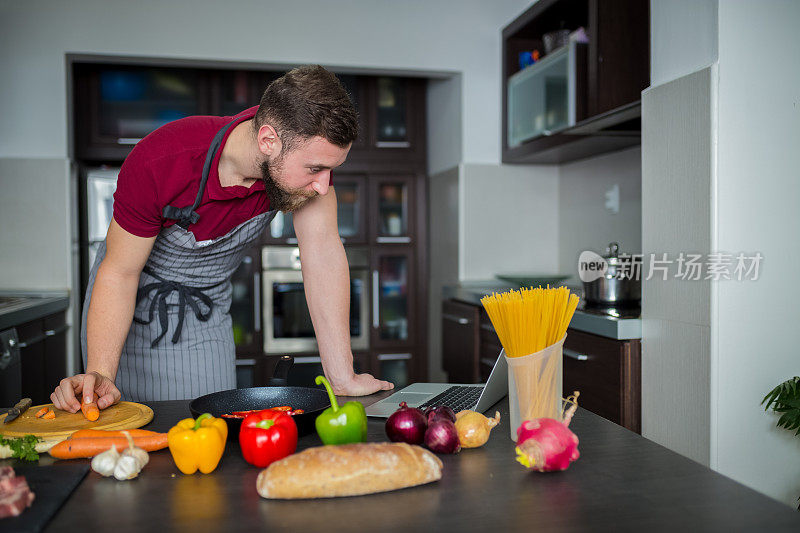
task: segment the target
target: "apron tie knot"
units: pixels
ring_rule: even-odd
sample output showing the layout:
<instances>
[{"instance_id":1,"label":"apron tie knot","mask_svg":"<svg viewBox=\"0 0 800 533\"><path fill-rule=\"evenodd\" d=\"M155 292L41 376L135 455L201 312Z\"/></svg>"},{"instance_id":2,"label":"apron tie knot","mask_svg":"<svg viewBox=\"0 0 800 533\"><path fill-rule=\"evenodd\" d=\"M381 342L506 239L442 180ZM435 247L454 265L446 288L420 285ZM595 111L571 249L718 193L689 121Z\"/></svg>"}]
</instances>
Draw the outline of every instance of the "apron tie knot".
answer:
<instances>
[{"instance_id":1,"label":"apron tie knot","mask_svg":"<svg viewBox=\"0 0 800 533\"><path fill-rule=\"evenodd\" d=\"M158 280L142 286L137 290L136 305L142 300L147 298L151 292L155 291L149 306L147 321L134 316L133 320L140 324L148 324L152 322L157 309L161 332L151 343L151 348L155 348L167 332L168 328L167 298L174 292L178 292L178 321L171 340L173 344L177 343L181 334L187 305L191 308L197 319L203 322L208 321L211 316L214 305L213 300L202 291L219 286L227 280L221 282L214 285L199 288L187 286L177 282L164 279L155 274L150 268L146 267L142 271ZM207 310L203 311L200 304L204 305Z\"/></svg>"}]
</instances>

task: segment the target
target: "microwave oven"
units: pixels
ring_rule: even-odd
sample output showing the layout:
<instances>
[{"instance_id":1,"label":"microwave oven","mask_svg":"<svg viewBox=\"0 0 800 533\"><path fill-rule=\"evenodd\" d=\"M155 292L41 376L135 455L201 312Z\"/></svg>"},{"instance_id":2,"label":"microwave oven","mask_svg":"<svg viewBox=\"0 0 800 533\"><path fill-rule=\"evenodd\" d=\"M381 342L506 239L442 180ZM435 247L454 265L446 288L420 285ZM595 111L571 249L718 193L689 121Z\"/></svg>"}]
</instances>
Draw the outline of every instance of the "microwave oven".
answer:
<instances>
[{"instance_id":1,"label":"microwave oven","mask_svg":"<svg viewBox=\"0 0 800 533\"><path fill-rule=\"evenodd\" d=\"M572 42L552 52L540 60L509 77L507 85L507 143L509 148L516 147L529 140L544 135L550 135L571 127L582 119L583 107L582 103L586 94L586 53L587 47L586 43Z\"/></svg>"}]
</instances>

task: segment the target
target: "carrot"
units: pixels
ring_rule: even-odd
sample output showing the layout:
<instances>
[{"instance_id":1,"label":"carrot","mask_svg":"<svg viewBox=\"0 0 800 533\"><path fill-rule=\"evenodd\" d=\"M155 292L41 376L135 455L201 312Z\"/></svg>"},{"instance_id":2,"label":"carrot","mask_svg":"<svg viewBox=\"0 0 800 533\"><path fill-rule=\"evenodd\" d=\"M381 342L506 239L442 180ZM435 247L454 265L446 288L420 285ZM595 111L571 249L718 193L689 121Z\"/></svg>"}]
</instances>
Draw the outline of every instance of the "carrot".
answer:
<instances>
[{"instance_id":1,"label":"carrot","mask_svg":"<svg viewBox=\"0 0 800 533\"><path fill-rule=\"evenodd\" d=\"M36 418L40 418L44 416L49 410L48 407L42 407L35 415Z\"/></svg>"},{"instance_id":2,"label":"carrot","mask_svg":"<svg viewBox=\"0 0 800 533\"><path fill-rule=\"evenodd\" d=\"M128 440L124 437L89 437L85 438L71 438L58 443L49 450L50 455L58 459L65 459L88 458L93 457L115 446L119 451L129 446ZM154 436L142 436L133 438L135 446L149 452L163 449L168 446L167 433L159 433Z\"/></svg>"},{"instance_id":3,"label":"carrot","mask_svg":"<svg viewBox=\"0 0 800 533\"><path fill-rule=\"evenodd\" d=\"M55 412L51 410L49 410L41 417L44 419L54 419L56 416Z\"/></svg>"},{"instance_id":4,"label":"carrot","mask_svg":"<svg viewBox=\"0 0 800 533\"><path fill-rule=\"evenodd\" d=\"M96 402L98 397L94 392L93 394L92 403L81 403L81 410L85 418L90 421L96 421L99 417L100 412Z\"/></svg>"},{"instance_id":5,"label":"carrot","mask_svg":"<svg viewBox=\"0 0 800 533\"><path fill-rule=\"evenodd\" d=\"M124 432L117 430L83 429L80 429L72 433L68 438L95 438L124 437ZM162 433L141 429L124 430L129 432L132 437L144 437L160 435Z\"/></svg>"}]
</instances>

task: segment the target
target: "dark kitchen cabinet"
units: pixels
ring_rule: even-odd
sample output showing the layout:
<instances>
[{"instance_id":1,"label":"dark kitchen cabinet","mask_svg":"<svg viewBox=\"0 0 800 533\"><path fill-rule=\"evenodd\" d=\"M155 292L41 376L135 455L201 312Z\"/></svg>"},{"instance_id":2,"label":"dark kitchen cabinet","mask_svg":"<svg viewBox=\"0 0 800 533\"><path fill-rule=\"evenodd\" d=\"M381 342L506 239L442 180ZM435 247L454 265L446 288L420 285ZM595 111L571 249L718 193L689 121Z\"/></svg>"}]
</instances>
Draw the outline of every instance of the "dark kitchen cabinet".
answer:
<instances>
[{"instance_id":1,"label":"dark kitchen cabinet","mask_svg":"<svg viewBox=\"0 0 800 533\"><path fill-rule=\"evenodd\" d=\"M451 300L444 300L442 308L442 349L443 369L448 373L448 381L454 383L470 383L479 382L480 374L480 357L479 353L480 343L480 312L477 306L465 304Z\"/></svg>"},{"instance_id":2,"label":"dark kitchen cabinet","mask_svg":"<svg viewBox=\"0 0 800 533\"><path fill-rule=\"evenodd\" d=\"M30 397L34 404L50 403L50 395L59 383L67 375L66 360L66 333L68 329L65 312L61 312L15 326L20 357L21 367L21 397Z\"/></svg>"},{"instance_id":3,"label":"dark kitchen cabinet","mask_svg":"<svg viewBox=\"0 0 800 533\"><path fill-rule=\"evenodd\" d=\"M502 134L502 160L506 163L558 163L576 160L641 144L640 94L649 84L649 3L638 0L540 0L502 30L503 129ZM574 31L583 27L589 41L556 49L545 55L544 34L558 30ZM572 107L571 120L556 120L558 127L547 127L548 121L560 115L558 110L570 108L558 106L550 110L515 104L536 98L554 99ZM557 55L563 55L566 49L570 51L569 67L555 76L544 72ZM510 131L521 118L519 113L530 113L532 137L519 139L516 130ZM524 66L519 55L534 51L541 55L539 62ZM520 83L520 74L525 73L526 79L540 72L543 79L541 84L529 83L525 89Z\"/></svg>"},{"instance_id":4,"label":"dark kitchen cabinet","mask_svg":"<svg viewBox=\"0 0 800 533\"><path fill-rule=\"evenodd\" d=\"M234 273L231 280L232 299L230 309L233 331L234 342L236 346L237 356L248 358L261 354L263 342L262 334L261 281L261 253L259 248L251 248L245 255L240 265Z\"/></svg>"},{"instance_id":5,"label":"dark kitchen cabinet","mask_svg":"<svg viewBox=\"0 0 800 533\"><path fill-rule=\"evenodd\" d=\"M581 393L579 403L584 408L638 433L641 433L641 340L614 340L569 328L563 351L563 394L565 398L577 389ZM485 382L503 347L483 307L454 300L445 300L443 304L442 333L443 368L448 374L450 382Z\"/></svg>"},{"instance_id":6,"label":"dark kitchen cabinet","mask_svg":"<svg viewBox=\"0 0 800 533\"><path fill-rule=\"evenodd\" d=\"M181 69L148 65L75 63L73 67L73 86L76 152L79 157L93 161L122 161L140 139L167 122L189 116L210 113L210 80L204 71L197 69Z\"/></svg>"},{"instance_id":7,"label":"dark kitchen cabinet","mask_svg":"<svg viewBox=\"0 0 800 533\"><path fill-rule=\"evenodd\" d=\"M579 402L582 407L621 425L637 433L641 433L641 352L639 339L620 341L606 338L569 328L564 347L563 391L566 396L576 390L581 392Z\"/></svg>"}]
</instances>

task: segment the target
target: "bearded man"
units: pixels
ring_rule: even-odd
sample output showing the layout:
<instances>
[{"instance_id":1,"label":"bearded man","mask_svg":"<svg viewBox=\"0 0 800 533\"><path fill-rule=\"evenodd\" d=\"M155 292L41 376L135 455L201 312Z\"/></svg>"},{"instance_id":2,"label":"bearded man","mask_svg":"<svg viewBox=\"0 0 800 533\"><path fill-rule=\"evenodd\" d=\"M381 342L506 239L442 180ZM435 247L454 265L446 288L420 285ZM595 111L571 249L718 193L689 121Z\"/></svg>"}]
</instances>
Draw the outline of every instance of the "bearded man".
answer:
<instances>
[{"instance_id":1,"label":"bearded man","mask_svg":"<svg viewBox=\"0 0 800 533\"><path fill-rule=\"evenodd\" d=\"M56 407L73 412L96 397L101 410L123 399L135 401L187 399L216 391L235 388L235 350L230 313L232 276L250 244L257 240L278 211L291 212L302 259L303 280L324 370L337 395L366 395L393 386L368 374L354 374L349 329L349 269L337 226L337 202L330 172L344 162L359 130L356 111L337 77L320 66L304 66L288 72L268 86L258 105L232 117L194 116L167 123L140 141L122 165L114 198L113 219L92 268L85 298L81 329L81 343L85 373L64 378L50 396Z\"/></svg>"}]
</instances>

